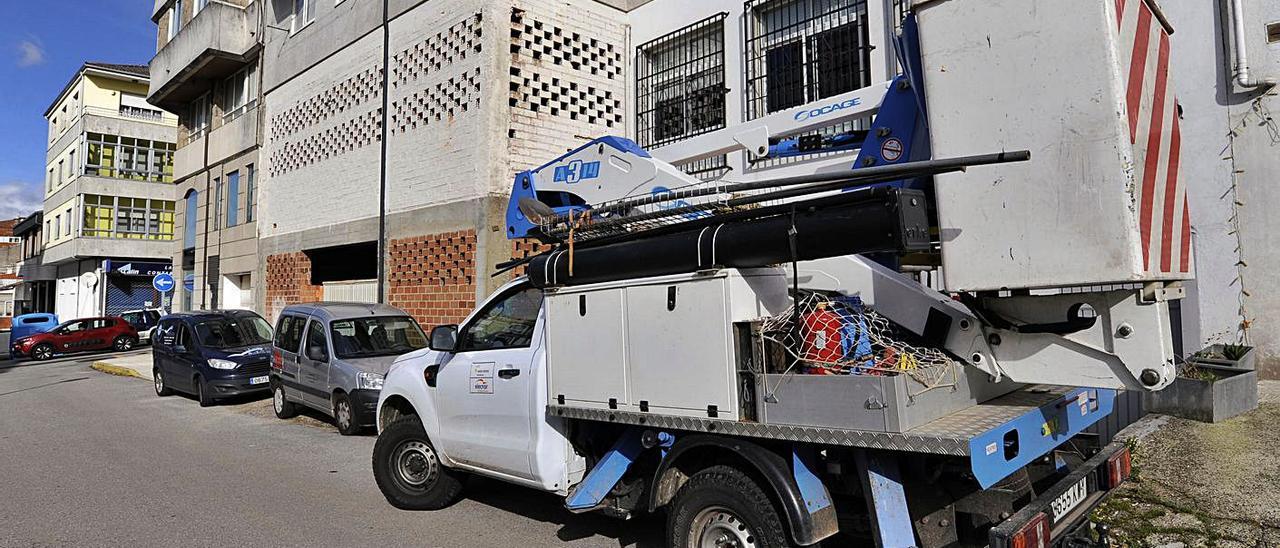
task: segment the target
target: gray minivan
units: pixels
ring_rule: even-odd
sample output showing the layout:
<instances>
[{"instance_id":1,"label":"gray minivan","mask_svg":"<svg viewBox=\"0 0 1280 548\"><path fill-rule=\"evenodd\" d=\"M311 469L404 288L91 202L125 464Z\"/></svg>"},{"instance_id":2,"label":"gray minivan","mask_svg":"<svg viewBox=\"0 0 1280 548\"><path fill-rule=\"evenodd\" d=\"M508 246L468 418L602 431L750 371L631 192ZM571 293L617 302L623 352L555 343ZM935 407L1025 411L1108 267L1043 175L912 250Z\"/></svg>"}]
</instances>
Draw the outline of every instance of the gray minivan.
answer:
<instances>
[{"instance_id":1,"label":"gray minivan","mask_svg":"<svg viewBox=\"0 0 1280 548\"><path fill-rule=\"evenodd\" d=\"M396 307L379 304L322 302L287 306L282 312L276 326L272 352L270 378L274 409L277 417L284 419L296 414L296 405L303 405L332 416L341 435L351 435L375 423L377 402L385 374L396 357L427 346L428 341L421 328L411 316Z\"/></svg>"}]
</instances>

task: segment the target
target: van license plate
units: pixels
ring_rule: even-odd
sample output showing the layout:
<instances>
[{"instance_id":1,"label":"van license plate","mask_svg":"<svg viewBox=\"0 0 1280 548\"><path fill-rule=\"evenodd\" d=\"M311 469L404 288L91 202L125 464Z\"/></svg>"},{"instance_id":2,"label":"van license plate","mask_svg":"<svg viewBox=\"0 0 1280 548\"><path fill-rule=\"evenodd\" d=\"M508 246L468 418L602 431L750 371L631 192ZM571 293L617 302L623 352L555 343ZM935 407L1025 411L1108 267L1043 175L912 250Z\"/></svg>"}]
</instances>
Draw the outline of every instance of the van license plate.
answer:
<instances>
[{"instance_id":1,"label":"van license plate","mask_svg":"<svg viewBox=\"0 0 1280 548\"><path fill-rule=\"evenodd\" d=\"M1050 503L1053 516L1053 522L1056 524L1083 502L1087 495L1087 477L1080 480L1080 481Z\"/></svg>"},{"instance_id":2,"label":"van license plate","mask_svg":"<svg viewBox=\"0 0 1280 548\"><path fill-rule=\"evenodd\" d=\"M264 384L269 382L269 376L259 376L250 378L249 383L252 385Z\"/></svg>"}]
</instances>

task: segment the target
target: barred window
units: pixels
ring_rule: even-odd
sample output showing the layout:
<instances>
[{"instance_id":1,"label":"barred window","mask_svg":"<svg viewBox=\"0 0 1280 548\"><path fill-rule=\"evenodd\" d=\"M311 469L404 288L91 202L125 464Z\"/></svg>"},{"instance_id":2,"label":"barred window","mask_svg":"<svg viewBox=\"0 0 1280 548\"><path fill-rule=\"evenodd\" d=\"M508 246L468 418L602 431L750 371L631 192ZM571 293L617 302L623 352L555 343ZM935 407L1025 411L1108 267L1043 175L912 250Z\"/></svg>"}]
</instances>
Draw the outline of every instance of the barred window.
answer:
<instances>
[{"instance_id":1,"label":"barred window","mask_svg":"<svg viewBox=\"0 0 1280 548\"><path fill-rule=\"evenodd\" d=\"M747 0L745 7L745 43L747 86L747 114L749 119L868 86L871 82L869 29L866 0Z\"/></svg>"},{"instance_id":2,"label":"barred window","mask_svg":"<svg viewBox=\"0 0 1280 548\"><path fill-rule=\"evenodd\" d=\"M724 21L728 14L723 12L639 46L636 53L637 79L637 135L640 146L660 146L726 127L724 53Z\"/></svg>"}]
</instances>

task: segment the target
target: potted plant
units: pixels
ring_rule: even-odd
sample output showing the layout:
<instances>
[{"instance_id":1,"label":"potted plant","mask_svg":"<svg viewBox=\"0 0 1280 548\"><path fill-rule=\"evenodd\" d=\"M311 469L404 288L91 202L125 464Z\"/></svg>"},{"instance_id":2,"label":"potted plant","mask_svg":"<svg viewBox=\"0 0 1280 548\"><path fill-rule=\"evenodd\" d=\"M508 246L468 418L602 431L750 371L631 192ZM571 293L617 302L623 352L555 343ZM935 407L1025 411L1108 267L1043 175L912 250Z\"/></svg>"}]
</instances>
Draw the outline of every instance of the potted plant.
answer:
<instances>
[{"instance_id":1,"label":"potted plant","mask_svg":"<svg viewBox=\"0 0 1280 548\"><path fill-rule=\"evenodd\" d=\"M1252 347L1240 345L1212 345L1194 355L1179 367L1175 381L1162 390L1146 393L1145 400L1147 411L1171 415L1204 422L1219 422L1256 408L1258 404L1257 373L1253 369Z\"/></svg>"},{"instance_id":2,"label":"potted plant","mask_svg":"<svg viewBox=\"0 0 1280 548\"><path fill-rule=\"evenodd\" d=\"M1251 371L1255 369L1255 358L1254 347L1240 344L1214 344L1192 355L1187 361L1202 365L1226 367Z\"/></svg>"}]
</instances>

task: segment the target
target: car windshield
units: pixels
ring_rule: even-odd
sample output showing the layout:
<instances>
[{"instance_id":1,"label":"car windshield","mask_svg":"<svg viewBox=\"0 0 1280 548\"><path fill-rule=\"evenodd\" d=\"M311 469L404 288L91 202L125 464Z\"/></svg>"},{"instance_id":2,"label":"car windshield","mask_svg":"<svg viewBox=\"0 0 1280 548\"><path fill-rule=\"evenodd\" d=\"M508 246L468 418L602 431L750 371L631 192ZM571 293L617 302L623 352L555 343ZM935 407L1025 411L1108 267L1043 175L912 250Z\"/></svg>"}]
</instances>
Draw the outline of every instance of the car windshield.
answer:
<instances>
[{"instance_id":1,"label":"car windshield","mask_svg":"<svg viewBox=\"0 0 1280 548\"><path fill-rule=\"evenodd\" d=\"M405 316L389 316L339 320L331 321L331 333L336 356L344 359L396 355L427 347L427 339L419 326L412 318Z\"/></svg>"},{"instance_id":2,"label":"car windshield","mask_svg":"<svg viewBox=\"0 0 1280 548\"><path fill-rule=\"evenodd\" d=\"M121 314L121 317L128 323L135 326L146 324L146 319L143 311L137 311L135 312L128 312Z\"/></svg>"},{"instance_id":3,"label":"car windshield","mask_svg":"<svg viewBox=\"0 0 1280 548\"><path fill-rule=\"evenodd\" d=\"M198 323L195 328L196 334L201 344L206 347L215 348L229 348L268 343L272 340L272 330L265 320L256 316L242 316L209 320Z\"/></svg>"}]
</instances>

